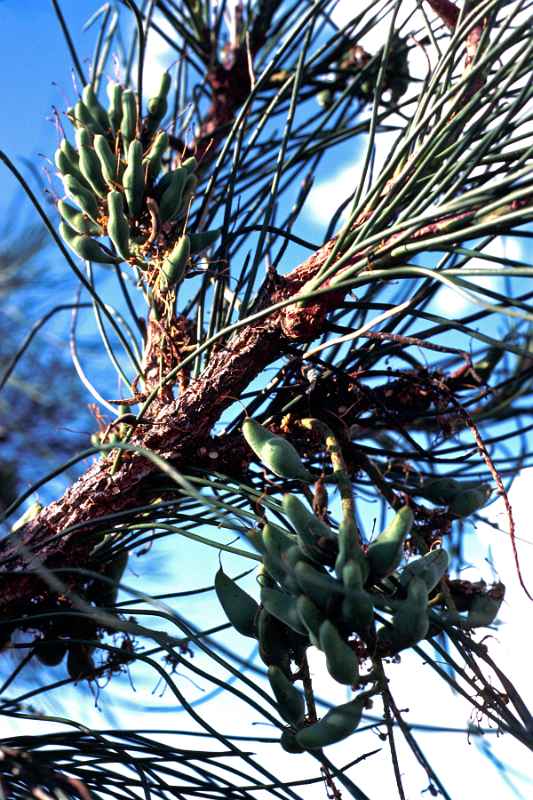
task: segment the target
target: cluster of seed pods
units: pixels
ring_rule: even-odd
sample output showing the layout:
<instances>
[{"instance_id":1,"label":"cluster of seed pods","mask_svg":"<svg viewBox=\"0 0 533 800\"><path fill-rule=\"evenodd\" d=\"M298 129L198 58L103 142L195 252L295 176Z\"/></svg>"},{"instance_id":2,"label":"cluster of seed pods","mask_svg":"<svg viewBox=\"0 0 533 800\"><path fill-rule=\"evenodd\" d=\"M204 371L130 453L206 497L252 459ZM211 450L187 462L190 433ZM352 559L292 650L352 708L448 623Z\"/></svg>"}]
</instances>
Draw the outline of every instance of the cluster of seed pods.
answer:
<instances>
[{"instance_id":1,"label":"cluster of seed pods","mask_svg":"<svg viewBox=\"0 0 533 800\"><path fill-rule=\"evenodd\" d=\"M258 639L260 656L268 667L268 677L281 715L289 725L280 738L282 746L290 752L318 749L342 740L354 731L371 696L379 691L374 672L362 674L356 643L361 639L369 656L391 656L417 644L427 636L431 625L431 601L448 569L448 556L444 548L437 548L399 568L404 556L404 543L413 526L413 513L407 504L399 509L387 527L365 549L353 539L353 530L341 524L336 532L314 513L294 494L287 493L283 497L276 522L267 522L260 531L252 531L249 538L261 556L260 604L220 569L215 582L217 596L230 622L240 633ZM370 689L362 690L350 701L329 711L321 720L309 722L306 718L304 697L294 684L300 674L303 655L310 645L324 652L328 673L340 684L359 689L370 683ZM293 445L253 420L247 419L242 427L245 439L264 466L280 478L310 482L311 476ZM502 597L494 598L488 593L478 599L466 617L442 615L443 620L466 628L490 624L496 616ZM376 629L375 611L388 613L391 619Z\"/></svg>"},{"instance_id":2,"label":"cluster of seed pods","mask_svg":"<svg viewBox=\"0 0 533 800\"><path fill-rule=\"evenodd\" d=\"M174 169L165 169L164 159L169 150L169 135L160 126L167 112L167 97L171 83L170 75L164 72L158 93L148 101L146 115L140 116L136 94L113 81L109 81L107 109L101 104L90 84L83 88L81 99L66 113L75 130L75 146L65 137L55 153L55 162L68 199L59 201L58 210L61 217L60 232L67 245L81 258L98 263L117 263L125 261L151 273L161 292L175 286L186 276L189 259L214 243L220 231L185 232L188 211L198 184L196 157L177 159Z\"/></svg>"}]
</instances>

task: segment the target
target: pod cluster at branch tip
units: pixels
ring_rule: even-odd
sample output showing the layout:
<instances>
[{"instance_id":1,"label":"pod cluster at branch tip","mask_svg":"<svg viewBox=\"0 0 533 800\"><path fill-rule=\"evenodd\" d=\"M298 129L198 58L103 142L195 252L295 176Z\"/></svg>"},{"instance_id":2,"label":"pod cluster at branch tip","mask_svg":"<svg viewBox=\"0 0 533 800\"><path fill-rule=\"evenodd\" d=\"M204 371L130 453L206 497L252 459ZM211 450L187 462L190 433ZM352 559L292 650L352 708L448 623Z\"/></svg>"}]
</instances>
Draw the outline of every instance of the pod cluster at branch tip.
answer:
<instances>
[{"instance_id":1,"label":"pod cluster at branch tip","mask_svg":"<svg viewBox=\"0 0 533 800\"><path fill-rule=\"evenodd\" d=\"M285 751L296 753L319 749L347 738L357 727L370 698L379 691L373 659L394 656L430 636L435 621L468 629L493 623L505 592L502 584L474 596L466 617L448 610L436 611L436 604L441 602L441 582L446 579L449 562L447 551L440 546L404 564L405 544L415 522L412 509L404 504L381 533L365 548L356 540L350 545L342 539L353 529L343 521L337 532L305 506L296 494L285 493L275 522L265 522L261 533L252 530L249 539L262 558L259 603L220 569L215 582L216 593L230 623L242 634L258 640L260 656L268 668L268 678L280 714L289 727L283 731L280 742ZM328 672L334 680L358 692L352 700L328 711L318 722L307 718L303 693L294 685L301 676L304 653L312 645L324 652ZM267 469L280 477L307 483L310 476L294 447L281 436L276 436L254 420L247 419L243 425L243 436ZM388 619L376 630L375 611L387 613ZM360 658L371 658L373 667L365 673ZM443 483L438 492L447 489Z\"/></svg>"},{"instance_id":2,"label":"pod cluster at branch tip","mask_svg":"<svg viewBox=\"0 0 533 800\"><path fill-rule=\"evenodd\" d=\"M142 270L150 285L161 294L173 289L186 277L190 259L213 245L220 234L219 230L187 231L189 210L199 183L197 159L193 156L183 157L173 155L169 135L160 126L167 112L171 78L169 72L164 72L156 95L148 100L145 114L140 117L136 93L114 81L108 82L106 107L100 102L91 85L85 86L77 103L66 112L75 132L75 145L64 137L56 151L54 161L64 186L66 198L58 202L61 237L78 257L98 263L117 264L125 261Z\"/></svg>"}]
</instances>

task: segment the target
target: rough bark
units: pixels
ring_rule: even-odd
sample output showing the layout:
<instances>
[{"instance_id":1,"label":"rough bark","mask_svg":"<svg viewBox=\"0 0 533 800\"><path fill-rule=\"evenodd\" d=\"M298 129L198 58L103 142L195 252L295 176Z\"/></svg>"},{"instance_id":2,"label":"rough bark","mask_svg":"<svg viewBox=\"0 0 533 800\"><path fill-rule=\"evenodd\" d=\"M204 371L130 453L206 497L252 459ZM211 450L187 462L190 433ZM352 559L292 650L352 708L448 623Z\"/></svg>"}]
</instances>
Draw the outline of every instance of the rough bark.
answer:
<instances>
[{"instance_id":1,"label":"rough bark","mask_svg":"<svg viewBox=\"0 0 533 800\"><path fill-rule=\"evenodd\" d=\"M156 415L148 418L150 424L138 426L131 440L135 444L150 449L179 469L198 463L198 451L209 439L210 431L223 412L264 369L286 351L290 342L311 340L320 333L324 317L332 300L326 295L319 304L294 312L292 306L273 313L235 332L223 347L213 354L202 374L172 403L158 406ZM20 574L19 570L32 569L32 565L20 552L19 541L46 567L90 566L90 552L95 542L83 527L66 536L59 535L68 528L143 504L146 499L146 483L158 471L150 461L133 453L124 453L117 471L112 475L112 458L97 459L60 499L50 504L15 537L9 537L0 542L1 585L0 608L4 618L25 615L45 600L46 586L35 574ZM334 243L330 241L285 278L269 276L261 294L261 306L265 308L297 293L325 261ZM306 319L298 334L287 321L291 314ZM283 331L284 324L293 330L290 339Z\"/></svg>"}]
</instances>

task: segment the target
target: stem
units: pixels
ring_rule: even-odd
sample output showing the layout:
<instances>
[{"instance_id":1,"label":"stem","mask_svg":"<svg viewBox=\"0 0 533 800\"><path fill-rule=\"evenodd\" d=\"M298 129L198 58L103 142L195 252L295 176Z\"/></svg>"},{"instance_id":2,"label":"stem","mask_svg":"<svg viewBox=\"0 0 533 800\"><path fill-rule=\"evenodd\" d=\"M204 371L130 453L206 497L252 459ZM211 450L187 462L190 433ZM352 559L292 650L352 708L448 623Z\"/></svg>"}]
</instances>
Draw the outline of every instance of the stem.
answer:
<instances>
[{"instance_id":1,"label":"stem","mask_svg":"<svg viewBox=\"0 0 533 800\"><path fill-rule=\"evenodd\" d=\"M313 723L317 721L317 715L312 684L307 657L305 652L300 663L301 676L308 713L309 721Z\"/></svg>"},{"instance_id":2,"label":"stem","mask_svg":"<svg viewBox=\"0 0 533 800\"><path fill-rule=\"evenodd\" d=\"M300 421L301 427L318 433L323 439L334 470L333 474L339 488L341 499L342 518L343 524L350 532L357 545L361 548L361 537L355 519L356 511L351 482L340 444L331 429L324 423L318 419L308 418Z\"/></svg>"},{"instance_id":3,"label":"stem","mask_svg":"<svg viewBox=\"0 0 533 800\"><path fill-rule=\"evenodd\" d=\"M403 787L393 731L393 722L391 714L390 701L390 691L388 687L388 682L384 671L382 659L378 658L374 658L374 666L379 679L379 683L381 690L381 694L384 706L384 717L387 729L388 740L390 748L395 778L400 800L406 800L405 793Z\"/></svg>"}]
</instances>

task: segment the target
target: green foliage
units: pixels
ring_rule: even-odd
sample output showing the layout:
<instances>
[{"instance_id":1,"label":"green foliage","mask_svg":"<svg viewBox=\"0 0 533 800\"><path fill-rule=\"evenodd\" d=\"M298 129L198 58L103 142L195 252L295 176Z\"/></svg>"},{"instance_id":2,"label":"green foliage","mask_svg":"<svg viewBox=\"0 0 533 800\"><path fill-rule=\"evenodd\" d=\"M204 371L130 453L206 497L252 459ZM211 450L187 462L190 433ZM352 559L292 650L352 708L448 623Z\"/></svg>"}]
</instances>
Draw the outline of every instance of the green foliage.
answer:
<instances>
[{"instance_id":1,"label":"green foliage","mask_svg":"<svg viewBox=\"0 0 533 800\"><path fill-rule=\"evenodd\" d=\"M531 716L512 682L495 663L483 638L497 622L506 587L482 580L483 556L474 528L520 470L531 465L532 312L527 284L532 272L526 257L492 249L498 239L527 244L533 216L529 135L531 83L530 2L467 3L458 17L451 3L419 3L411 14L399 0L354 6L352 20L339 28L332 3L250 2L237 10L202 2L106 3L86 23L95 44L91 66L53 0L81 91L61 118L69 122L53 158L55 206L51 215L7 154L0 158L24 188L56 246L64 305L76 315L65 338L82 387L68 404L65 358L54 358L48 342L38 356L55 381L38 393L27 347L55 311L48 307L25 339L14 336L9 315L0 322L11 355L0 358L0 437L14 445L1 464L5 538L0 544L0 640L8 667L0 704L2 714L41 720L56 686L73 688L73 698L92 686L104 714L122 677L138 683L136 713L145 714L162 698L147 682L155 675L182 711L183 732L217 744L194 751L171 716L170 737L117 729L99 731L64 695L50 713L62 726L55 739L34 735L1 744L0 775L9 796L97 797L165 794L174 780L184 795L304 797L319 765L331 795L368 799L340 758L333 764L322 749L364 734L367 724L388 740L398 796L405 797L406 769L398 761L394 735L401 733L427 775L431 793L450 796L399 709L397 672L420 662L469 702L477 716L531 750ZM0 255L0 296L18 298L49 289L46 270L28 268L45 245L39 233L10 240ZM358 177L325 224L307 224L310 194L340 161L358 155ZM164 38L175 57L152 97L144 90L154 37ZM98 407L83 436L87 448L74 457L63 432L91 398ZM89 306L99 343L77 350L76 314ZM235 718L213 719L210 701L196 708L213 691L231 699ZM349 701L328 706L320 688L328 677L348 691ZM50 506L57 477L74 467L82 477ZM248 742L236 722L244 706L269 730L254 728ZM298 754L304 785L289 785L280 767ZM525 591L511 510L505 506L518 583ZM151 555L170 570L171 588L163 594ZM464 314L441 303L444 289L468 304ZM473 581L461 575L472 542L476 543ZM21 516L37 488L44 506ZM240 648L252 638L260 661ZM188 570L188 550L203 553ZM201 601L213 597L207 620Z\"/></svg>"}]
</instances>

